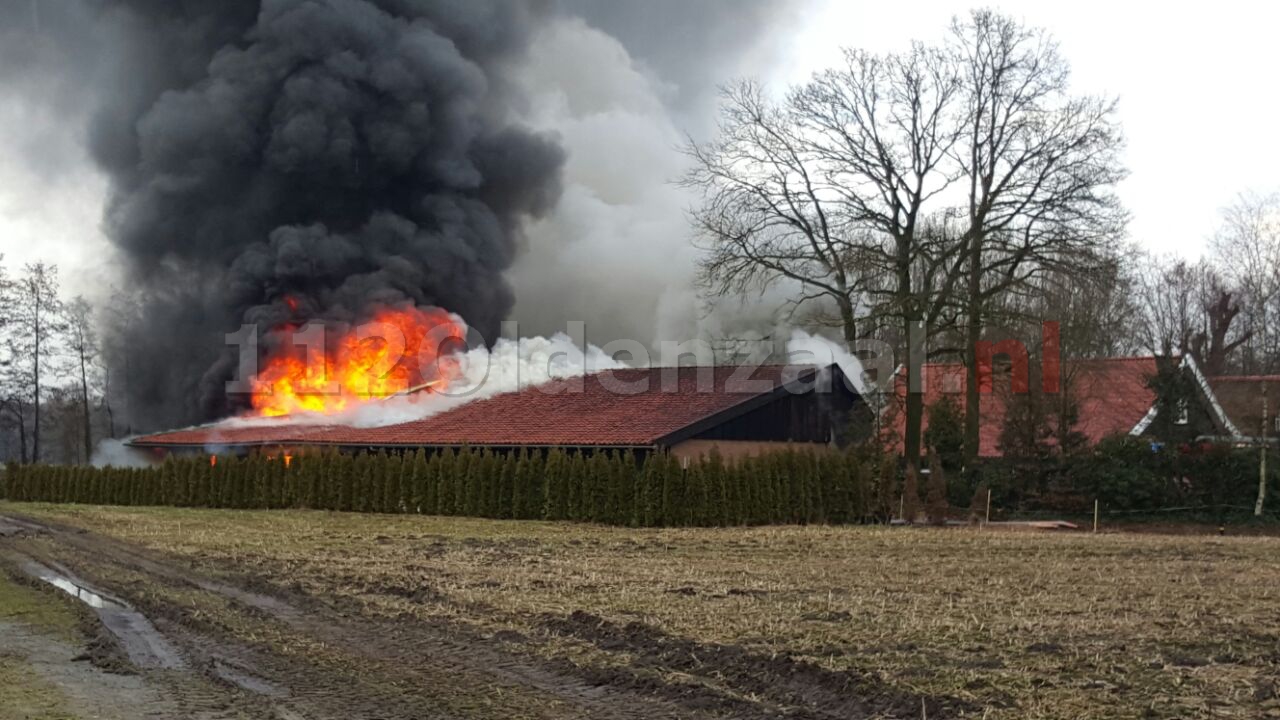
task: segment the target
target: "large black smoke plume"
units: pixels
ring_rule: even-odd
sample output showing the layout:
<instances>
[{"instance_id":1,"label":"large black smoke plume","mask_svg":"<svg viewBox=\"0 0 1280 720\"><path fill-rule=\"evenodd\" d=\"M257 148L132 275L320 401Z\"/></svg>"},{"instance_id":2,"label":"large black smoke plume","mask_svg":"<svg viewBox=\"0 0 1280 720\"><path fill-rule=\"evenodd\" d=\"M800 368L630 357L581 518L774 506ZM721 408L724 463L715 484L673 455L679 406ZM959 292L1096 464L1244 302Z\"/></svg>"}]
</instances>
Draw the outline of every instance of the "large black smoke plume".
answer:
<instances>
[{"instance_id":1,"label":"large black smoke plume","mask_svg":"<svg viewBox=\"0 0 1280 720\"><path fill-rule=\"evenodd\" d=\"M512 263L522 221L547 211L557 200L563 153L553 140L521 128L511 120L518 98L504 79L545 11L538 5L514 0L115 0L102 4L100 23L116 35L115 80L90 128L91 150L112 181L105 229L128 263L127 274L139 294L138 314L118 329L117 375L127 386L134 429L196 421L232 411L223 384L234 374L234 356L222 338L245 321L267 329L289 320L359 321L377 305L407 302L450 309L491 339L514 303L503 273Z\"/></svg>"}]
</instances>

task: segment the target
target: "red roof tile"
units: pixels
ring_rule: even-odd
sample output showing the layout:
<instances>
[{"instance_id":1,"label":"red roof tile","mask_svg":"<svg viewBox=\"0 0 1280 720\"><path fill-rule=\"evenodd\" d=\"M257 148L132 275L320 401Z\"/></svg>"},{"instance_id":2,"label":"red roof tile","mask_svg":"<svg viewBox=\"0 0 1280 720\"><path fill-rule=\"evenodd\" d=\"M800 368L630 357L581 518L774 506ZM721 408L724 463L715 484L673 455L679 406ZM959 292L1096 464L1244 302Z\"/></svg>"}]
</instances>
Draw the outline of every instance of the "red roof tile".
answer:
<instances>
[{"instance_id":1,"label":"red roof tile","mask_svg":"<svg viewBox=\"0 0 1280 720\"><path fill-rule=\"evenodd\" d=\"M1092 444L1109 435L1129 432L1141 421L1155 402L1155 393L1147 385L1149 378L1156 373L1156 362L1154 357L1094 359L1063 363L1063 385L1070 388L1080 406L1076 428ZM1004 425L1009 394L1008 385L997 380L992 392L980 395L980 432L979 453L981 457L1001 457L1000 440ZM958 364L926 364L924 398L926 411L921 430L928 428L928 408L950 394L963 409L966 375L964 365ZM904 402L907 387L905 370L895 376L895 394L899 406ZM900 407L894 411L894 422L899 440L905 429L905 416Z\"/></svg>"},{"instance_id":2,"label":"red roof tile","mask_svg":"<svg viewBox=\"0 0 1280 720\"><path fill-rule=\"evenodd\" d=\"M134 446L306 444L389 446L452 445L549 446L648 446L693 424L767 394L815 367L762 366L749 373L735 367L625 369L554 381L541 386L478 400L424 419L377 428L285 425L280 427L201 428L134 439Z\"/></svg>"}]
</instances>

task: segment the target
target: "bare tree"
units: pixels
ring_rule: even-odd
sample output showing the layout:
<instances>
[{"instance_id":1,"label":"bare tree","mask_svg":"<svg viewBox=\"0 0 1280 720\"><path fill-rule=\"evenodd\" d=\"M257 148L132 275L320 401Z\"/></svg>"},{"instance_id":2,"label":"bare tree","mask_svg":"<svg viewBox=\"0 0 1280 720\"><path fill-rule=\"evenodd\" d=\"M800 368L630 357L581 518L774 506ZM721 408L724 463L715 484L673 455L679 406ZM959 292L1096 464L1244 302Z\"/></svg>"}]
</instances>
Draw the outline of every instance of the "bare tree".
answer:
<instances>
[{"instance_id":1,"label":"bare tree","mask_svg":"<svg viewBox=\"0 0 1280 720\"><path fill-rule=\"evenodd\" d=\"M888 318L899 323L909 377L905 411L904 452L909 467L919 466L924 389L918 384L926 358L921 339L941 332L955 318L954 293L961 276L967 238L954 227L954 210L945 204L947 193L959 175L949 159L961 137L966 112L961 103L962 86L953 63L944 52L915 43L909 52L879 56L859 51L846 51L845 66L818 74L812 82L791 94L792 103L801 117L826 182L841 199L842 214L852 226L868 230L857 251L861 266L885 281L866 284L874 320Z\"/></svg>"},{"instance_id":2,"label":"bare tree","mask_svg":"<svg viewBox=\"0 0 1280 720\"><path fill-rule=\"evenodd\" d=\"M1229 284L1216 267L1204 261L1193 264L1174 258L1144 256L1134 265L1140 269L1136 293L1144 317L1139 329L1145 348L1152 353L1163 355L1192 355L1207 374L1223 374L1233 367L1243 367L1233 362L1238 349L1248 343L1255 331L1240 321L1250 319L1242 313L1241 292Z\"/></svg>"},{"instance_id":3,"label":"bare tree","mask_svg":"<svg viewBox=\"0 0 1280 720\"><path fill-rule=\"evenodd\" d=\"M92 428L91 387L96 390L100 387L98 362L100 351L94 325L94 314L92 306L82 297L78 296L66 306L67 343L74 372L78 380L82 427L84 462L89 462L92 456Z\"/></svg>"},{"instance_id":4,"label":"bare tree","mask_svg":"<svg viewBox=\"0 0 1280 720\"><path fill-rule=\"evenodd\" d=\"M743 84L729 89L719 140L689 148L696 165L685 181L703 192L703 202L693 213L694 224L708 252L702 277L715 292L737 291L787 278L803 288L796 303L824 300L839 308L845 338L882 330L896 337L912 379L920 378L924 354L921 338L947 335L959 323L967 329L950 350L971 360L984 320L998 298L1018 288L1031 288L1036 275L1068 268L1096 270L1118 238L1125 220L1112 189L1123 174L1116 157L1121 143L1111 100L1073 97L1067 93L1067 67L1048 36L991 13L979 11L966 23L955 22L952 42L938 49L915 43L908 52L879 55L856 50L845 51L844 63L791 90L783 103L771 103L757 85ZM923 396L913 380L906 397L904 443L907 464L918 467ZM977 383L971 376L967 427L976 453Z\"/></svg>"},{"instance_id":5,"label":"bare tree","mask_svg":"<svg viewBox=\"0 0 1280 720\"><path fill-rule=\"evenodd\" d=\"M1280 335L1272 327L1280 313L1280 193L1265 195L1242 193L1235 202L1223 211L1223 224L1211 241L1215 264L1228 285L1238 290L1240 304L1245 323L1252 332L1245 345L1246 356L1243 369L1247 372L1269 372L1280 368Z\"/></svg>"},{"instance_id":6,"label":"bare tree","mask_svg":"<svg viewBox=\"0 0 1280 720\"><path fill-rule=\"evenodd\" d=\"M8 337L13 331L15 323L15 283L9 278L6 267L0 262L0 332L5 340L0 344L0 417L12 424L18 435L19 459L24 464L28 461L27 424L27 408L23 398L25 383L19 382L19 359L16 355L15 349L8 341ZM4 258L0 254L0 261Z\"/></svg>"},{"instance_id":7,"label":"bare tree","mask_svg":"<svg viewBox=\"0 0 1280 720\"><path fill-rule=\"evenodd\" d=\"M31 460L38 463L41 458L41 410L42 388L53 368L53 361L56 354L53 346L65 325L62 315L62 304L58 296L57 267L40 262L26 265L22 276L14 283L13 300L13 316L7 342L12 373L11 384L16 396L14 404L20 414L24 404L32 407L33 415L31 429Z\"/></svg>"},{"instance_id":8,"label":"bare tree","mask_svg":"<svg viewBox=\"0 0 1280 720\"><path fill-rule=\"evenodd\" d=\"M1200 305L1207 266L1200 264L1192 264L1174 257L1143 255L1138 262L1137 293L1146 320L1141 327L1143 342L1149 352L1160 355L1169 355L1186 352L1190 348L1191 339L1201 326Z\"/></svg>"},{"instance_id":9,"label":"bare tree","mask_svg":"<svg viewBox=\"0 0 1280 720\"><path fill-rule=\"evenodd\" d=\"M974 11L965 21L953 20L949 49L961 75L967 109L965 129L954 151L966 189L965 228L967 285L965 289L965 356L967 368L965 434L968 458L976 458L980 412L975 351L994 300L1018 288L1033 286L1037 275L1069 273L1076 276L1104 275L1127 219L1113 190L1125 173L1117 157L1122 145L1113 99L1070 95L1068 63L1059 55L1056 42L1043 30L1026 28L1013 19L985 10Z\"/></svg>"},{"instance_id":10,"label":"bare tree","mask_svg":"<svg viewBox=\"0 0 1280 720\"><path fill-rule=\"evenodd\" d=\"M823 184L819 167L804 138L801 120L792 107L770 103L760 85L744 81L724 89L718 139L708 144L688 143L686 151L694 162L682 183L701 192L702 204L691 212L693 225L706 253L700 270L703 284L717 294L744 293L786 280L798 284L801 294L792 301L793 310L822 299L839 310L841 331L848 342L857 338L856 315L860 289L855 248L847 233L851 230L839 214L838 197Z\"/></svg>"}]
</instances>

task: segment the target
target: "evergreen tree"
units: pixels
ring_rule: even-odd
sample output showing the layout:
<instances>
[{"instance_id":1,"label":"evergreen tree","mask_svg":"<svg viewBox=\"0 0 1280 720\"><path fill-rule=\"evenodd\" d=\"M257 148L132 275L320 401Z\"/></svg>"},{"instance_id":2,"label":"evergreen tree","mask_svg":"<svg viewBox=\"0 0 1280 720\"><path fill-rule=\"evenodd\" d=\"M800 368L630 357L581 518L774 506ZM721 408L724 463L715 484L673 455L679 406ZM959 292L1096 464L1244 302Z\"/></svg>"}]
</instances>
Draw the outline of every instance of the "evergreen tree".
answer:
<instances>
[{"instance_id":1,"label":"evergreen tree","mask_svg":"<svg viewBox=\"0 0 1280 720\"><path fill-rule=\"evenodd\" d=\"M520 461L515 450L506 452L502 459L498 492L495 502L495 517L502 519L512 519L517 517L515 487L517 467Z\"/></svg>"},{"instance_id":2,"label":"evergreen tree","mask_svg":"<svg viewBox=\"0 0 1280 720\"><path fill-rule=\"evenodd\" d=\"M387 513L401 513L401 507L403 463L403 455L399 453L392 453L384 456L383 479L381 506L381 511Z\"/></svg>"},{"instance_id":3,"label":"evergreen tree","mask_svg":"<svg viewBox=\"0 0 1280 720\"><path fill-rule=\"evenodd\" d=\"M667 456L663 453L652 453L646 460L639 494L639 503L638 524L647 527L654 527L661 524L663 511L662 504L662 491L667 471Z\"/></svg>"},{"instance_id":4,"label":"evergreen tree","mask_svg":"<svg viewBox=\"0 0 1280 720\"><path fill-rule=\"evenodd\" d=\"M407 483L406 481L408 499L406 505L408 512L416 514L426 513L427 474L430 468L425 448L418 448L413 455L411 466L407 473Z\"/></svg>"},{"instance_id":5,"label":"evergreen tree","mask_svg":"<svg viewBox=\"0 0 1280 720\"><path fill-rule=\"evenodd\" d=\"M568 519L579 521L585 519L585 499L587 491L587 476L588 468L585 456L581 450L572 454L570 461L567 488L567 501L568 505L567 514Z\"/></svg>"},{"instance_id":6,"label":"evergreen tree","mask_svg":"<svg viewBox=\"0 0 1280 720\"><path fill-rule=\"evenodd\" d=\"M463 502L463 508L460 514L470 517L479 517L483 515L483 497L485 493L486 474L486 467L488 459L488 449L483 449L477 452L473 450L467 464L467 472L464 479L465 486Z\"/></svg>"},{"instance_id":7,"label":"evergreen tree","mask_svg":"<svg viewBox=\"0 0 1280 720\"><path fill-rule=\"evenodd\" d=\"M567 465L568 461L563 451L558 448L554 448L548 453L544 471L546 492L543 516L545 520L566 520L567 506L567 490L566 485Z\"/></svg>"},{"instance_id":8,"label":"evergreen tree","mask_svg":"<svg viewBox=\"0 0 1280 720\"><path fill-rule=\"evenodd\" d=\"M444 470L443 463L447 450L435 450L427 460L427 470L425 479L423 513L429 515L440 515L439 505L440 479Z\"/></svg>"},{"instance_id":9,"label":"evergreen tree","mask_svg":"<svg viewBox=\"0 0 1280 720\"><path fill-rule=\"evenodd\" d=\"M239 490L238 482L241 460L237 455L227 455L219 459L220 475L220 498L219 507L226 508L233 508L238 506L239 500L238 494Z\"/></svg>"},{"instance_id":10,"label":"evergreen tree","mask_svg":"<svg viewBox=\"0 0 1280 720\"><path fill-rule=\"evenodd\" d=\"M533 510L535 506L532 482L532 466L528 450L522 448L516 456L516 461L512 483L512 518L517 519L530 519L534 517Z\"/></svg>"},{"instance_id":11,"label":"evergreen tree","mask_svg":"<svg viewBox=\"0 0 1280 720\"><path fill-rule=\"evenodd\" d=\"M344 454L339 464L338 481L336 499L336 510L347 512L353 511L356 506L357 480L357 473L359 469L358 455L352 454Z\"/></svg>"},{"instance_id":12,"label":"evergreen tree","mask_svg":"<svg viewBox=\"0 0 1280 720\"><path fill-rule=\"evenodd\" d=\"M351 512L369 512L369 487L372 481L371 474L372 456L364 452L358 452L352 459L352 472Z\"/></svg>"},{"instance_id":13,"label":"evergreen tree","mask_svg":"<svg viewBox=\"0 0 1280 720\"><path fill-rule=\"evenodd\" d=\"M547 477L546 472L546 455L540 450L531 451L529 456L528 483L527 493L528 501L526 506L528 519L542 519L546 500Z\"/></svg>"},{"instance_id":14,"label":"evergreen tree","mask_svg":"<svg viewBox=\"0 0 1280 720\"><path fill-rule=\"evenodd\" d=\"M439 501L439 511L441 515L451 516L457 514L457 490L460 484L459 479L465 472L468 451L465 447L456 452L447 449L440 478Z\"/></svg>"},{"instance_id":15,"label":"evergreen tree","mask_svg":"<svg viewBox=\"0 0 1280 720\"><path fill-rule=\"evenodd\" d=\"M584 518L592 522L600 523L609 522L609 500L611 488L611 454L601 450L593 452L587 464L587 486L585 495Z\"/></svg>"}]
</instances>

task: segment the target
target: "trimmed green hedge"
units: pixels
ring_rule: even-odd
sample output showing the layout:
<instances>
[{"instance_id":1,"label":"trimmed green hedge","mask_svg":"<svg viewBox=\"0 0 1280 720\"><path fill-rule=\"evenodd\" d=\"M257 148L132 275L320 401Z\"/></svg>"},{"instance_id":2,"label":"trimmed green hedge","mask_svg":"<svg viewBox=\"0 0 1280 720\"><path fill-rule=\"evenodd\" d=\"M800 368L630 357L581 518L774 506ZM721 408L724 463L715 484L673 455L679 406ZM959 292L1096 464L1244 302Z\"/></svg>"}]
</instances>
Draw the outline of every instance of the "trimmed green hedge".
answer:
<instances>
[{"instance_id":1,"label":"trimmed green hedge","mask_svg":"<svg viewBox=\"0 0 1280 720\"><path fill-rule=\"evenodd\" d=\"M715 454L685 467L673 456L653 453L641 464L630 453L526 452L498 454L483 450L348 455L332 452L294 456L288 462L262 455L219 457L215 466L206 458L171 458L159 466L140 469L9 465L0 482L0 496L14 501L255 509L302 508L342 511L578 521L635 526L718 526L785 523L850 523L885 517L897 504L898 483L895 460L869 447L843 453L781 452L728 464Z\"/></svg>"},{"instance_id":2,"label":"trimmed green hedge","mask_svg":"<svg viewBox=\"0 0 1280 720\"><path fill-rule=\"evenodd\" d=\"M987 462L966 478L970 484L981 481L992 489L995 506L1017 511L1090 513L1096 498L1105 512L1138 514L1175 508L1202 509L1225 512L1234 508L1250 515L1258 493L1260 451L1256 448L1233 448L1220 445L1182 444L1153 445L1149 438L1120 435L1104 438L1095 447L1034 462L1008 460ZM1268 460L1266 509L1273 516L1280 505L1280 456L1272 450Z\"/></svg>"}]
</instances>

